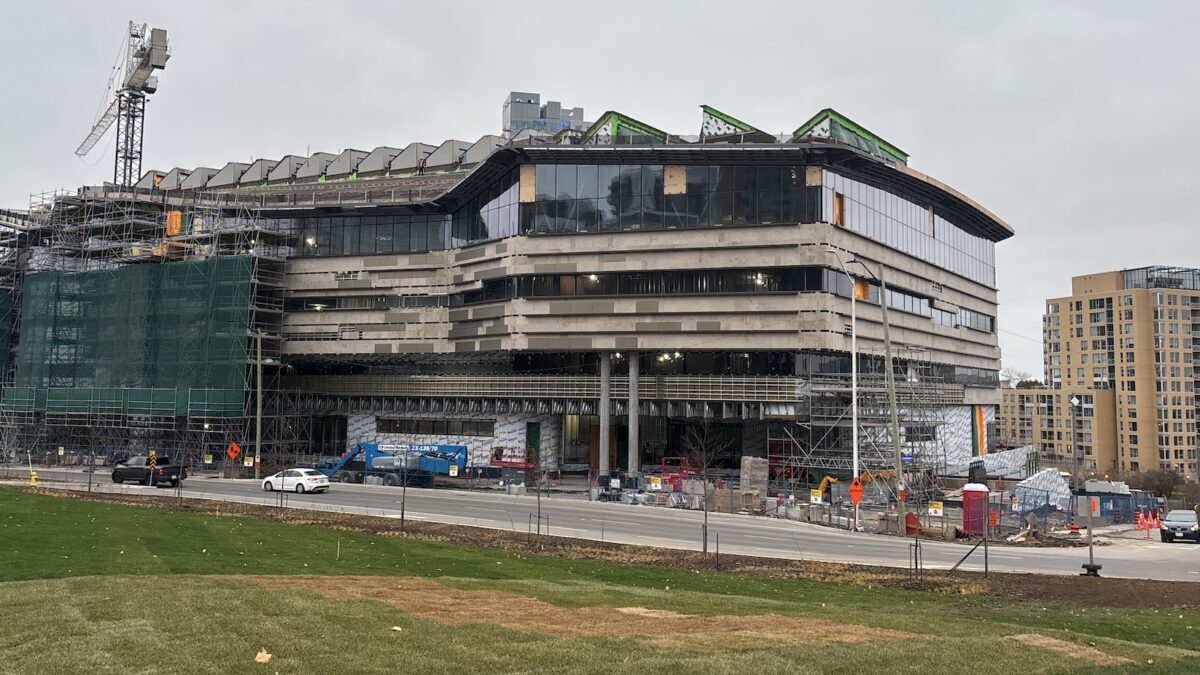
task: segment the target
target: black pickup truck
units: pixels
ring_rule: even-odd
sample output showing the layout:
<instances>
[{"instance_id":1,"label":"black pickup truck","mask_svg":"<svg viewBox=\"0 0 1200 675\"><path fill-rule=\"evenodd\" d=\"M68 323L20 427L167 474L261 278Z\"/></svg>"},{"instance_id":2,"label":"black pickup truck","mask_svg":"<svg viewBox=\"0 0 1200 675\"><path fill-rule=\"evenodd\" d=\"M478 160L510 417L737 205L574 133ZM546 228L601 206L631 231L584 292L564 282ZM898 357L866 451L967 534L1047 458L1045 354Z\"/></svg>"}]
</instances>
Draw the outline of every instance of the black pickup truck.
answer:
<instances>
[{"instance_id":1,"label":"black pickup truck","mask_svg":"<svg viewBox=\"0 0 1200 675\"><path fill-rule=\"evenodd\" d=\"M135 456L127 459L113 467L112 480L115 484L130 481L135 481L142 485L169 486L174 487L187 477L186 467L172 462L169 457L157 456L155 468L151 469L149 465L149 460L147 456Z\"/></svg>"}]
</instances>

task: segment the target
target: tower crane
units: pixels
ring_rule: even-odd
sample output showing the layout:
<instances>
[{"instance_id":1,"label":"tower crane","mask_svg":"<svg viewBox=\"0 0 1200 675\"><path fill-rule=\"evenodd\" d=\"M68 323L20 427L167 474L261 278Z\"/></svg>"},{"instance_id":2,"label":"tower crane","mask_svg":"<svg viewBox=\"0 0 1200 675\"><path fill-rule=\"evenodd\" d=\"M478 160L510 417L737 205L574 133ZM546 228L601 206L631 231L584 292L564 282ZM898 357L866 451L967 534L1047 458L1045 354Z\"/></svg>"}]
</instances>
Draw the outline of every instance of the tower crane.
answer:
<instances>
[{"instance_id":1,"label":"tower crane","mask_svg":"<svg viewBox=\"0 0 1200 675\"><path fill-rule=\"evenodd\" d=\"M158 80L153 71L164 69L170 54L165 29L153 28L129 21L123 64L118 74L109 81L111 101L106 109L95 122L91 131L75 151L76 156L87 156L115 121L117 138L114 164L113 183L120 186L131 186L140 178L143 138L143 124L147 97L157 90Z\"/></svg>"}]
</instances>

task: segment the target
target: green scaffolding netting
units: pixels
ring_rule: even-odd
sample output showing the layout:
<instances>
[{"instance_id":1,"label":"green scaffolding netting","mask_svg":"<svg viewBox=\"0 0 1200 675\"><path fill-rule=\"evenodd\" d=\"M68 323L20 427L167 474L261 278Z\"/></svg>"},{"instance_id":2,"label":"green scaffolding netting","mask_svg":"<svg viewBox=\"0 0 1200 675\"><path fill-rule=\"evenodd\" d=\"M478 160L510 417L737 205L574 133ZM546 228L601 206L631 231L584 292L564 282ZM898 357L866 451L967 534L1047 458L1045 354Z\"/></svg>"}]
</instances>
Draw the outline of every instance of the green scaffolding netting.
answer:
<instances>
[{"instance_id":1,"label":"green scaffolding netting","mask_svg":"<svg viewBox=\"0 0 1200 675\"><path fill-rule=\"evenodd\" d=\"M248 344L251 259L246 257L222 257L204 261L139 265L119 269L68 274L52 272L31 275L26 279L22 307L22 329L16 355L15 386L5 392L5 407L72 412L119 412L129 414L170 414L241 415Z\"/></svg>"},{"instance_id":2,"label":"green scaffolding netting","mask_svg":"<svg viewBox=\"0 0 1200 675\"><path fill-rule=\"evenodd\" d=\"M7 372L9 365L11 342L11 333L13 325L13 300L11 291L4 289L0 289L0 379Z\"/></svg>"}]
</instances>

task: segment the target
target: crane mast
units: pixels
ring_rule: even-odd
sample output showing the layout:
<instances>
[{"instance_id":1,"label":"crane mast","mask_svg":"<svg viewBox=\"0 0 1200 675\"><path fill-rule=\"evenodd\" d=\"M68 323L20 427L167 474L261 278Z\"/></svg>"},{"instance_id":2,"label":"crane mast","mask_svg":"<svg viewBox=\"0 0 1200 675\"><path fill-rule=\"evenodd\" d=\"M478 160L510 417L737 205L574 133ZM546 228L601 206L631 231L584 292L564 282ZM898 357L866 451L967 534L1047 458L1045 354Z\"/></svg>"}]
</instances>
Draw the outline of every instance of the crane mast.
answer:
<instances>
[{"instance_id":1,"label":"crane mast","mask_svg":"<svg viewBox=\"0 0 1200 675\"><path fill-rule=\"evenodd\" d=\"M170 54L165 29L150 28L145 24L138 25L131 21L128 26L127 39L121 72L110 83L112 100L94 124L90 132L74 153L81 158L89 153L112 125L116 124L116 145L114 161L113 183L122 186L132 186L140 178L145 108L148 96L157 90L158 79L153 72L164 69Z\"/></svg>"}]
</instances>

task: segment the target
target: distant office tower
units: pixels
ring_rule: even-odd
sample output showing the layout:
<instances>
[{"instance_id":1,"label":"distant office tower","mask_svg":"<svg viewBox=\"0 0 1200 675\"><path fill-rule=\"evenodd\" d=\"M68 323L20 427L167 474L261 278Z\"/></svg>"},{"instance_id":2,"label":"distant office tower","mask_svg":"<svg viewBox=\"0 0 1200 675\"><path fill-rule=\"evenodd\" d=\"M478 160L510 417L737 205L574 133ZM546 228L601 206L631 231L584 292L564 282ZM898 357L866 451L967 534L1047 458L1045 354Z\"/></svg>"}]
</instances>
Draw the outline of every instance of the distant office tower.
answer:
<instances>
[{"instance_id":1,"label":"distant office tower","mask_svg":"<svg viewBox=\"0 0 1200 675\"><path fill-rule=\"evenodd\" d=\"M544 104L540 104L540 94L525 92L510 92L503 105L502 118L502 132L505 137L512 138L522 131L527 129L552 135L564 130L584 131L591 123L584 121L584 110L580 107L571 108L565 107L558 101L548 101Z\"/></svg>"},{"instance_id":2,"label":"distant office tower","mask_svg":"<svg viewBox=\"0 0 1200 675\"><path fill-rule=\"evenodd\" d=\"M1038 444L1042 450L1044 462L1070 469L1078 459L1084 474L1098 476L1165 469L1189 476L1197 475L1196 380L1194 361L1200 346L1195 339L1193 322L1200 322L1192 307L1200 306L1200 270L1157 266L1080 276L1072 279L1072 296L1048 299L1043 321L1045 388L1005 390L1001 409L1002 435L1011 445ZM1072 429L1071 398L1078 399Z\"/></svg>"}]
</instances>

